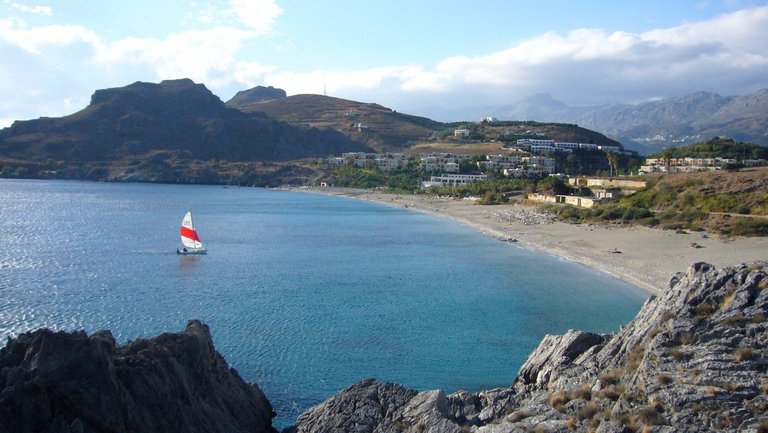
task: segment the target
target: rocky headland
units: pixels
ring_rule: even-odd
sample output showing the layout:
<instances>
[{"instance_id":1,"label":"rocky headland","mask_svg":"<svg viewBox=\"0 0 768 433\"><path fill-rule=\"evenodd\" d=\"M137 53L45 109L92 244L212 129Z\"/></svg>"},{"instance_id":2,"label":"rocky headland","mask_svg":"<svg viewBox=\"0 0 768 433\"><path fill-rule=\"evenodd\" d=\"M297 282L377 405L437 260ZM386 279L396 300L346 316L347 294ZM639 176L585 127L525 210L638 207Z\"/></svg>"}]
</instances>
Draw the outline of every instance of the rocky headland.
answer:
<instances>
[{"instance_id":1,"label":"rocky headland","mask_svg":"<svg viewBox=\"0 0 768 433\"><path fill-rule=\"evenodd\" d=\"M283 433L356 432L454 432L501 433L534 432L768 432L768 261L721 268L700 262L672 278L666 291L648 300L635 319L616 333L606 335L573 330L561 336L547 335L525 362L512 386L475 393L459 392L448 395L439 390L421 392L371 379L360 381L303 414ZM38 330L8 341L0 353L0 431L19 432L271 432L272 407L257 385L245 383L214 349L207 326L192 320L185 331L117 346L108 330L91 335Z\"/></svg>"},{"instance_id":2,"label":"rocky headland","mask_svg":"<svg viewBox=\"0 0 768 433\"><path fill-rule=\"evenodd\" d=\"M270 424L274 414L270 403L256 384L245 382L214 348L208 326L193 319L181 333L166 333L150 339L136 339L123 346L117 345L110 331L102 331L87 335L83 332L55 332L45 329L23 334L9 341L0 351L0 432L58 432L62 433L115 432L223 432L276 432Z\"/></svg>"}]
</instances>

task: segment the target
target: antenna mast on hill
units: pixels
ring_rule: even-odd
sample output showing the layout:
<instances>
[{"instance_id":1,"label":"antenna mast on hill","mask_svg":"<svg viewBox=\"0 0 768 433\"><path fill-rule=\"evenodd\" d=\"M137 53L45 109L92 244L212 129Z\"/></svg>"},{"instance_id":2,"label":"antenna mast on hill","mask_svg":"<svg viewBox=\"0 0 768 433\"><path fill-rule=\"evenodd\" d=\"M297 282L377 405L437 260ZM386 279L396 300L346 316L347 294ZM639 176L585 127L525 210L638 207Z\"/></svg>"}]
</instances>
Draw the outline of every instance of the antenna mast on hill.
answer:
<instances>
[{"instance_id":1,"label":"antenna mast on hill","mask_svg":"<svg viewBox=\"0 0 768 433\"><path fill-rule=\"evenodd\" d=\"M324 84L323 95L326 96L327 96L326 87L326 78L324 73Z\"/></svg>"}]
</instances>

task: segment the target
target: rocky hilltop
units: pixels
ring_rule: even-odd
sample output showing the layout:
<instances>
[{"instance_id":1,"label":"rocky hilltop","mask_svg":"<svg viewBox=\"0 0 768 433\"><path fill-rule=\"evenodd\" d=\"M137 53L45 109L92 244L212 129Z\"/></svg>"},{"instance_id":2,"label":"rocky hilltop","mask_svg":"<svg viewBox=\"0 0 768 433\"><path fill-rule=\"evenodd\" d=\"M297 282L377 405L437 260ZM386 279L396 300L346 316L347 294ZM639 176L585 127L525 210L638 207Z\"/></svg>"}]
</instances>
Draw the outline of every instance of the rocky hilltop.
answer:
<instances>
[{"instance_id":1,"label":"rocky hilltop","mask_svg":"<svg viewBox=\"0 0 768 433\"><path fill-rule=\"evenodd\" d=\"M42 330L23 334L9 341L0 351L0 432L79 432L188 432L276 432L271 426L272 407L257 385L245 383L214 348L208 327L198 321L190 321L184 332L173 334L167 333L151 339L138 339L119 347L109 331L97 332L89 336L82 332L65 333Z\"/></svg>"},{"instance_id":2,"label":"rocky hilltop","mask_svg":"<svg viewBox=\"0 0 768 433\"><path fill-rule=\"evenodd\" d=\"M545 432L635 432L768 431L768 262L756 263L721 269L700 263L675 276L662 296L649 299L634 320L611 336L571 330L565 335L545 337L539 346L528 358L512 387L475 393L460 392L448 395L440 391L419 392L396 385L367 380L353 385L321 404L303 413L289 431L294 433L345 432L466 432L490 433Z\"/></svg>"},{"instance_id":3,"label":"rocky hilltop","mask_svg":"<svg viewBox=\"0 0 768 433\"><path fill-rule=\"evenodd\" d=\"M202 84L197 84L188 79L162 81L158 84L138 82L119 88L96 90L87 108L68 116L14 122L11 127L0 130L0 155L7 158L35 161L56 160L83 163L98 161L115 161L127 159L146 160L160 155L165 159L248 161L282 161L336 154L346 151L365 151L369 149L334 131L293 126L258 113L247 113L228 107Z\"/></svg>"}]
</instances>

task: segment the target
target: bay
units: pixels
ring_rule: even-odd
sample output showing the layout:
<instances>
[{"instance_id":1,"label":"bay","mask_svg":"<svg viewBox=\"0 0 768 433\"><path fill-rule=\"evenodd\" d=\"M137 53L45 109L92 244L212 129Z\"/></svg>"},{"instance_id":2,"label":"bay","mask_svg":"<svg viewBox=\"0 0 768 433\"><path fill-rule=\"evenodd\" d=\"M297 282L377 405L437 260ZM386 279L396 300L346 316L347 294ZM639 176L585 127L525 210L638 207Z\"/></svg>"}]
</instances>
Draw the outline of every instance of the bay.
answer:
<instances>
[{"instance_id":1,"label":"bay","mask_svg":"<svg viewBox=\"0 0 768 433\"><path fill-rule=\"evenodd\" d=\"M111 330L119 342L183 329L189 319L197 318L210 326L216 348L244 379L257 382L275 407L277 427L289 426L300 412L359 380L370 377L419 389L477 390L510 385L523 361L546 333L562 333L571 328L610 333L633 318L648 295L634 286L580 265L493 239L452 221L383 204L295 192L219 186L93 183L85 182L0 180L0 339L42 327L66 330ZM185 211L192 209L197 227L209 252L207 256L177 256L178 226Z\"/></svg>"}]
</instances>

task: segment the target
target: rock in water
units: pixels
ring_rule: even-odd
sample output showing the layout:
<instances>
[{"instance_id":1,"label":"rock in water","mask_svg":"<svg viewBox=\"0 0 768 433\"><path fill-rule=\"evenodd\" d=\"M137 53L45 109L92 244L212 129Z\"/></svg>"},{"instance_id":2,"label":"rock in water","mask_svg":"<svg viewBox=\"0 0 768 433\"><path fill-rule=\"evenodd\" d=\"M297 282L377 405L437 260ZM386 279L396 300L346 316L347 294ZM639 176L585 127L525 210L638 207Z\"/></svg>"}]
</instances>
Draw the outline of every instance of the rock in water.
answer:
<instances>
[{"instance_id":1,"label":"rock in water","mask_svg":"<svg viewBox=\"0 0 768 433\"><path fill-rule=\"evenodd\" d=\"M757 262L721 269L702 263L695 264L685 273L677 273L662 296L649 299L634 320L615 334L605 336L576 331L560 336L546 336L522 367L511 388L474 393L460 392L445 396L441 391L418 392L371 380L360 382L301 415L290 431L298 433L344 432L451 432L512 433L532 431L553 432L701 432L768 431L768 262Z\"/></svg>"},{"instance_id":2,"label":"rock in water","mask_svg":"<svg viewBox=\"0 0 768 433\"><path fill-rule=\"evenodd\" d=\"M194 319L188 323L184 332L163 334L154 338L133 340L124 346L118 346L109 331L100 331L89 336L84 332L55 332L45 329L23 334L9 341L0 353L0 432L228 432L275 432L270 423L274 413L269 402L256 384L247 384L214 348L208 326Z\"/></svg>"}]
</instances>

